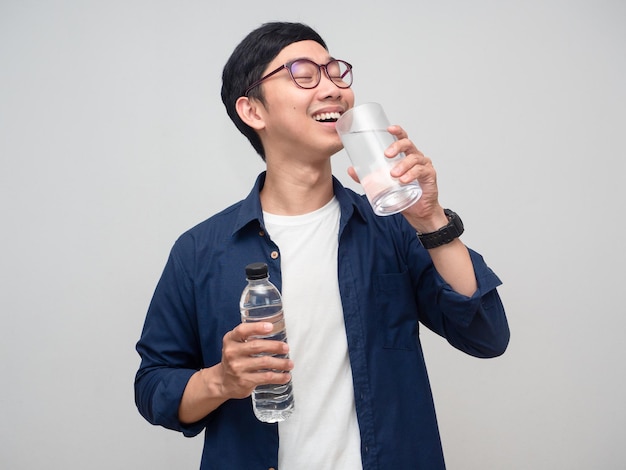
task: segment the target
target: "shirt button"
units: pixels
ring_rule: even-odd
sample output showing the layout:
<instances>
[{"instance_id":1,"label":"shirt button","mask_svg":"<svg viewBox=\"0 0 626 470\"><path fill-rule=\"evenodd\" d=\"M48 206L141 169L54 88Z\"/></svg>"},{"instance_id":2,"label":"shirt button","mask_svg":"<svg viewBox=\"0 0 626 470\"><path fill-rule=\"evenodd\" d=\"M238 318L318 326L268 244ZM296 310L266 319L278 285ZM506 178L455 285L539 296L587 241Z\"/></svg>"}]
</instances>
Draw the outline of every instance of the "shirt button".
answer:
<instances>
[{"instance_id":1,"label":"shirt button","mask_svg":"<svg viewBox=\"0 0 626 470\"><path fill-rule=\"evenodd\" d=\"M259 236L263 237L265 234L266 233L262 230L260 231L259 232Z\"/></svg>"},{"instance_id":2,"label":"shirt button","mask_svg":"<svg viewBox=\"0 0 626 470\"><path fill-rule=\"evenodd\" d=\"M279 257L279 253L277 251L273 251L270 256L271 256L271 258L275 260L276 259Z\"/></svg>"}]
</instances>

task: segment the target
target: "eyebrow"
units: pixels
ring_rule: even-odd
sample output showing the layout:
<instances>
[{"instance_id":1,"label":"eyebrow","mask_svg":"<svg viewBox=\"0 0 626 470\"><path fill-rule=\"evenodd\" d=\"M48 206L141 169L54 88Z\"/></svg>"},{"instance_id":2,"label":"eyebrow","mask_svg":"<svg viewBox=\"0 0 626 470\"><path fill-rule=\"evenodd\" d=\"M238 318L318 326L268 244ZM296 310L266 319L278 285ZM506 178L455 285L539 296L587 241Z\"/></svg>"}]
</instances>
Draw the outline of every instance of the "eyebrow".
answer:
<instances>
[{"instance_id":1,"label":"eyebrow","mask_svg":"<svg viewBox=\"0 0 626 470\"><path fill-rule=\"evenodd\" d=\"M308 60L316 63L318 62L311 57L298 57L289 60L286 62L284 63L291 63L300 60ZM325 64L332 61L337 59L336 58L332 56L327 56Z\"/></svg>"}]
</instances>

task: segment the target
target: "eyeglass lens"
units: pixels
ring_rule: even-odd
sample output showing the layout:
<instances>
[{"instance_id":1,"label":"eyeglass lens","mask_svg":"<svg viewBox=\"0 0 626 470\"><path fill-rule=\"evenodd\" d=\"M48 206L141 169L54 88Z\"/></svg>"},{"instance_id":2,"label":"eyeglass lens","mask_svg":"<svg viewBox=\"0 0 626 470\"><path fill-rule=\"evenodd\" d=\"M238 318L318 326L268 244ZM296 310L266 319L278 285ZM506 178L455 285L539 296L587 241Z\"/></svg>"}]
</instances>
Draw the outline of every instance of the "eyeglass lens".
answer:
<instances>
[{"instance_id":1,"label":"eyeglass lens","mask_svg":"<svg viewBox=\"0 0 626 470\"><path fill-rule=\"evenodd\" d=\"M302 59L294 61L290 66L290 71L293 78L296 83L303 88L313 88L317 86L321 79L321 68L325 67L328 76L334 84L341 88L348 88L352 82L352 74L351 67L346 63L342 61L336 60L329 62L326 66L321 66L311 61Z\"/></svg>"}]
</instances>

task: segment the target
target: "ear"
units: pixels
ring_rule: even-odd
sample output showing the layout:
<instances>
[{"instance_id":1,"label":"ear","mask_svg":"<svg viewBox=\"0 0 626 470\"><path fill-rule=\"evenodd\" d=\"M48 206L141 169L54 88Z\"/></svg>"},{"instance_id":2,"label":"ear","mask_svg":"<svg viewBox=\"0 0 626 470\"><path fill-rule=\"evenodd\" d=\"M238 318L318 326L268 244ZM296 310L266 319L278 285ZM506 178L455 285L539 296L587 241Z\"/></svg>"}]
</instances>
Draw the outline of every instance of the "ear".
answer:
<instances>
[{"instance_id":1,"label":"ear","mask_svg":"<svg viewBox=\"0 0 626 470\"><path fill-rule=\"evenodd\" d=\"M242 96L237 99L235 107L238 114L242 121L252 128L258 131L263 129L265 127L264 116L264 108L261 103L257 100Z\"/></svg>"}]
</instances>

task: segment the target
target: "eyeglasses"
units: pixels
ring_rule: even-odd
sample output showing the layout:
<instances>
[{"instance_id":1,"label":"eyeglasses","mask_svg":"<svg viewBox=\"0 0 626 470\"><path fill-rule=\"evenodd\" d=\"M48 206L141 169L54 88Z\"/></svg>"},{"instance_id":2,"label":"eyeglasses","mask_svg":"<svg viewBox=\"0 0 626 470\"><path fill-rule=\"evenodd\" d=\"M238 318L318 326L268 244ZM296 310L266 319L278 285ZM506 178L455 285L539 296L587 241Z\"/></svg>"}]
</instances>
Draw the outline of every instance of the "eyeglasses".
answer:
<instances>
[{"instance_id":1,"label":"eyeglasses","mask_svg":"<svg viewBox=\"0 0 626 470\"><path fill-rule=\"evenodd\" d=\"M321 80L321 71L323 68L327 77L339 88L345 89L350 87L353 80L352 65L342 60L332 60L326 64L318 64L308 59L297 59L281 66L267 74L249 86L244 92L244 96L248 96L249 92L264 81L284 69L288 70L291 78L298 87L304 89L312 89L318 86Z\"/></svg>"}]
</instances>

